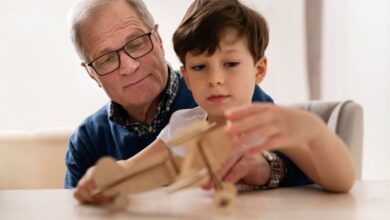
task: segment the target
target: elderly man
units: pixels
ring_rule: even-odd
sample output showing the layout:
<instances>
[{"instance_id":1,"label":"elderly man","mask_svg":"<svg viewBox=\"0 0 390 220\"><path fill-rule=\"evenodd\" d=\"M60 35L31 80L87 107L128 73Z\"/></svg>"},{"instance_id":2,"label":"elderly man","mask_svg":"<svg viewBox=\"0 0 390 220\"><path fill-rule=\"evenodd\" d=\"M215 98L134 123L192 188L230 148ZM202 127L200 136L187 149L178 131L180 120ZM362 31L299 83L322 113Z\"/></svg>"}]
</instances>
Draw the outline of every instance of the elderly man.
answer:
<instances>
[{"instance_id":1,"label":"elderly man","mask_svg":"<svg viewBox=\"0 0 390 220\"><path fill-rule=\"evenodd\" d=\"M120 160L132 157L153 141L162 129L168 122L172 113L178 109L192 108L196 106L190 92L187 88L180 72L174 70L165 60L163 46L158 27L142 0L86 0L77 4L73 9L71 20L71 37L77 52L82 60L82 66L93 80L106 92L111 101L86 119L76 130L71 137L66 155L67 172L65 179L65 188L71 188L76 187L79 181L86 172L100 157L108 155ZM223 176L224 179L245 182L249 179L251 186L264 186L277 187L279 183L283 185L295 185L310 182L304 174L287 158L278 152L271 158L264 158L261 154L247 155L238 159L233 156L226 166L239 166L241 169L224 169L233 171ZM253 101L272 102L271 98L257 86L254 92ZM89 202L88 199L81 199L82 202Z\"/></svg>"}]
</instances>

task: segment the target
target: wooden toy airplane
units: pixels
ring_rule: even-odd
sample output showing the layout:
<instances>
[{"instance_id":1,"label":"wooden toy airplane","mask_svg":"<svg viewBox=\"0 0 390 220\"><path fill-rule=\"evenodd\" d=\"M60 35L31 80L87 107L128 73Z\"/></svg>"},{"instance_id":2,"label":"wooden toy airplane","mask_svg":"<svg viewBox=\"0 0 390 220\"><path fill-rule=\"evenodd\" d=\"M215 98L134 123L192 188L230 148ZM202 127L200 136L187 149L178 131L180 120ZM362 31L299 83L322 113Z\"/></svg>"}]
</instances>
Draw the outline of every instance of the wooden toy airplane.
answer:
<instances>
[{"instance_id":1,"label":"wooden toy airplane","mask_svg":"<svg viewBox=\"0 0 390 220\"><path fill-rule=\"evenodd\" d=\"M102 194L114 197L114 207L118 209L127 207L127 194L146 191L158 188L164 186L169 186L168 191L173 192L185 188L197 186L201 186L211 180L215 187L214 202L217 208L221 211L229 211L234 206L237 192L233 184L225 183L221 181L215 172L228 157L232 151L234 146L231 138L225 131L222 126L214 126L205 121L197 121L185 128L168 143L169 148L161 153L148 158L143 163L134 165L130 170L126 170L118 165L115 160L109 157L104 157L97 162L94 180L97 188L92 195Z\"/></svg>"}]
</instances>

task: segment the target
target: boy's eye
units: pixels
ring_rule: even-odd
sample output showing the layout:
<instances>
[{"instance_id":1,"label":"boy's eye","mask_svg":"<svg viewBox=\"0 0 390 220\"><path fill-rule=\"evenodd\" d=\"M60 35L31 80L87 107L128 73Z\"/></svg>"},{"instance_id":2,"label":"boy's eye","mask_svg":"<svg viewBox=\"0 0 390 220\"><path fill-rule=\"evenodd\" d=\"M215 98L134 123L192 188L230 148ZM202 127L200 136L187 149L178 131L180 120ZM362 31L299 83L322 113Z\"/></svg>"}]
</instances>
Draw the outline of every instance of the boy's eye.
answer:
<instances>
[{"instance_id":1,"label":"boy's eye","mask_svg":"<svg viewBox=\"0 0 390 220\"><path fill-rule=\"evenodd\" d=\"M224 64L224 66L229 67L234 67L238 65L240 63L238 62L228 62Z\"/></svg>"},{"instance_id":2,"label":"boy's eye","mask_svg":"<svg viewBox=\"0 0 390 220\"><path fill-rule=\"evenodd\" d=\"M206 67L206 65L194 65L196 66L192 66L191 69L196 71L200 71L205 69Z\"/></svg>"}]
</instances>

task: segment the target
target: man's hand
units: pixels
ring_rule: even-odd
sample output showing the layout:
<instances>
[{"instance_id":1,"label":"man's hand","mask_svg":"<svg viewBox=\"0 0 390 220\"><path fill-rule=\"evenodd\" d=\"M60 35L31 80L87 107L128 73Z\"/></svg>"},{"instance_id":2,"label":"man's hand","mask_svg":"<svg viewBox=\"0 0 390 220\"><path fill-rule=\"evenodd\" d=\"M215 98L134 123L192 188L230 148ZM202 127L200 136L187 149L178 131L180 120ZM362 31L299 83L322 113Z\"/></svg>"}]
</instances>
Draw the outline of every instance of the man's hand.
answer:
<instances>
[{"instance_id":1,"label":"man's hand","mask_svg":"<svg viewBox=\"0 0 390 220\"><path fill-rule=\"evenodd\" d=\"M218 177L223 181L235 184L236 183L242 183L252 185L263 185L267 183L270 175L270 167L268 163L265 159L262 154L258 153L254 154L250 154L245 152L240 148L236 148L230 156L222 165L221 169L217 173ZM205 189L210 189L215 187L211 182L202 187Z\"/></svg>"},{"instance_id":2,"label":"man's hand","mask_svg":"<svg viewBox=\"0 0 390 220\"><path fill-rule=\"evenodd\" d=\"M113 198L105 196L101 194L95 195L93 197L92 193L96 188L95 181L94 183L93 178L95 171L95 167L92 167L88 169L86 173L78 183L77 187L74 192L74 197L82 203L91 204L105 204L113 200L111 199Z\"/></svg>"}]
</instances>

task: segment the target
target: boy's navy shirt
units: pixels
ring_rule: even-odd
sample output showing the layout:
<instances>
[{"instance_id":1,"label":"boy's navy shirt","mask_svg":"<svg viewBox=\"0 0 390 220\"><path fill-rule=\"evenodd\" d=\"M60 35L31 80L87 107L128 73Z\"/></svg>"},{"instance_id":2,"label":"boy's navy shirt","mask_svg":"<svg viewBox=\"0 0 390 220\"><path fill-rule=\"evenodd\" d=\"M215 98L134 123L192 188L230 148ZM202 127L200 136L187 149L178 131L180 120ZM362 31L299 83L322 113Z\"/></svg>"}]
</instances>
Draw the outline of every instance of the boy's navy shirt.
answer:
<instances>
[{"instance_id":1,"label":"boy's navy shirt","mask_svg":"<svg viewBox=\"0 0 390 220\"><path fill-rule=\"evenodd\" d=\"M185 85L184 79L180 74L179 85L179 90L174 101L171 106L167 116L163 121L156 131L156 132L150 135L140 137L124 126L113 122L109 120L110 102L83 121L81 125L77 128L70 138L65 158L67 169L65 177L65 188L72 188L76 187L78 182L85 173L89 167L94 166L98 159L104 156L110 156L118 160L125 160L133 156L142 150L152 142L169 121L171 114L177 110L184 109L193 108L197 106L193 98L191 93ZM312 183L312 181L306 177L301 170L297 167L286 157L282 153L276 152L284 161L286 169L286 174L285 179L281 182L280 186L285 186L300 185ZM272 98L265 93L259 86L256 86L252 100L255 102L268 102L273 103Z\"/></svg>"}]
</instances>

